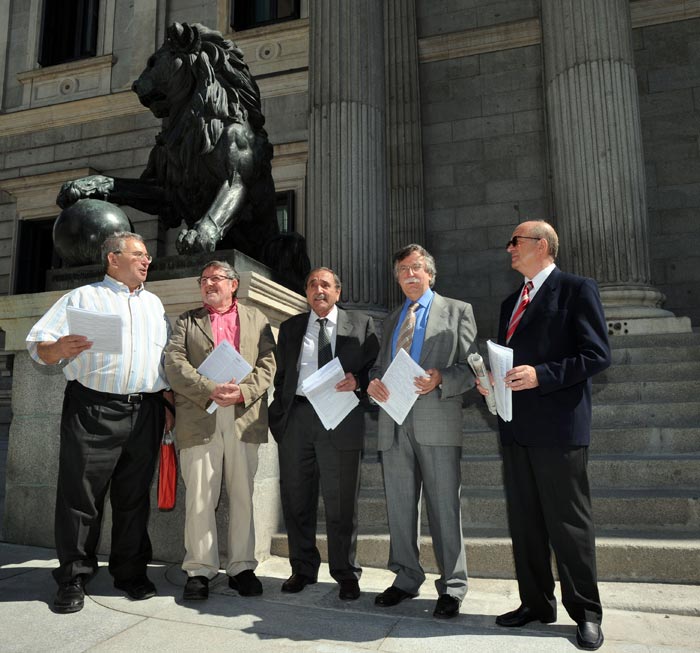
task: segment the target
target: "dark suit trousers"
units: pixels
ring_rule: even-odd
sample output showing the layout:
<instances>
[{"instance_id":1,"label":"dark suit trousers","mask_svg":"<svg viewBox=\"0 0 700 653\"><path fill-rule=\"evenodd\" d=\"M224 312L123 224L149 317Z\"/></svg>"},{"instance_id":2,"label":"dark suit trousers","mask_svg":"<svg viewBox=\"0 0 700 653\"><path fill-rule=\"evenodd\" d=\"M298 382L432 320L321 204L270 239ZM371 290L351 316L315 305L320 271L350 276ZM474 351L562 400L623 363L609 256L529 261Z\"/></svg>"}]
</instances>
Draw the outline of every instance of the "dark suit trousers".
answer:
<instances>
[{"instance_id":1,"label":"dark suit trousers","mask_svg":"<svg viewBox=\"0 0 700 653\"><path fill-rule=\"evenodd\" d=\"M164 425L164 405L159 397L147 394L140 403L129 403L89 390L74 381L66 386L61 423L61 436L55 517L55 537L59 566L53 573L59 583L81 574L93 575L97 570L96 549L100 535L105 497L109 487L112 516L111 552L109 558L109 571L116 580L127 580L145 573L152 556L151 543L147 533L150 488Z\"/></svg>"},{"instance_id":2,"label":"dark suit trousers","mask_svg":"<svg viewBox=\"0 0 700 653\"><path fill-rule=\"evenodd\" d=\"M600 623L603 617L597 583L594 528L587 471L588 447L529 447L513 444L503 446L503 464L509 523L521 602L543 618L553 618L556 614L555 585L551 567L550 545L555 555L561 588L563 604L571 618L576 622L589 621Z\"/></svg>"},{"instance_id":3,"label":"dark suit trousers","mask_svg":"<svg viewBox=\"0 0 700 653\"><path fill-rule=\"evenodd\" d=\"M281 500L288 539L290 564L293 572L316 579L320 562L320 555L316 545L316 536L319 484L325 507L330 575L337 581L360 577L361 571L356 559L357 537L357 509L360 474L360 450L338 450L331 441L330 434L322 425L310 404L294 400L284 436L278 444L280 467Z\"/></svg>"}]
</instances>

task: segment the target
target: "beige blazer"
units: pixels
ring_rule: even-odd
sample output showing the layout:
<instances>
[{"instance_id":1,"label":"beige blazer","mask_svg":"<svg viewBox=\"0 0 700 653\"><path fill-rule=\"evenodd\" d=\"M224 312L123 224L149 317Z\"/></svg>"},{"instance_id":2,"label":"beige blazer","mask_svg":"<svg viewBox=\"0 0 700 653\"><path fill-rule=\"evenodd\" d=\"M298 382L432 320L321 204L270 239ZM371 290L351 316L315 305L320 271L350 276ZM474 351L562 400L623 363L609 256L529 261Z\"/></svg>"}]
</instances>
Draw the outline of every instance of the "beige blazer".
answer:
<instances>
[{"instance_id":1,"label":"beige blazer","mask_svg":"<svg viewBox=\"0 0 700 653\"><path fill-rule=\"evenodd\" d=\"M179 316L175 324L171 338L165 350L165 369L168 380L175 393L176 417L175 441L179 450L208 442L215 429L216 415L207 413L206 409L210 403L209 397L216 384L198 373L196 369L214 348L214 342L209 314L205 306L186 312ZM239 384L245 402L235 405L236 432L241 441L255 443L268 442L268 416L267 391L272 383L276 367L274 354L275 344L269 322L262 312L255 308L245 306L238 302L238 311L240 326L240 353L253 367L253 371Z\"/></svg>"}]
</instances>

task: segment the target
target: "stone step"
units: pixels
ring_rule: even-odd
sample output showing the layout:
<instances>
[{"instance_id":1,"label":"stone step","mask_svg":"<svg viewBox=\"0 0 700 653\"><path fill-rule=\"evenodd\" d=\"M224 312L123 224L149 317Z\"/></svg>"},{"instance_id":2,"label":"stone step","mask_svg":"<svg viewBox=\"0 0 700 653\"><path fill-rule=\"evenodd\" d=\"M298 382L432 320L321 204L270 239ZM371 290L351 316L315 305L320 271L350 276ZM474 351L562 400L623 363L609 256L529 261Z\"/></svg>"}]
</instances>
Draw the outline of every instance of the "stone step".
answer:
<instances>
[{"instance_id":1,"label":"stone step","mask_svg":"<svg viewBox=\"0 0 700 653\"><path fill-rule=\"evenodd\" d=\"M609 339L612 350L628 348L652 348L675 347L684 347L689 346L696 347L700 347L700 333L696 332L691 332L687 333L654 334L627 336L616 336Z\"/></svg>"},{"instance_id":2,"label":"stone step","mask_svg":"<svg viewBox=\"0 0 700 653\"><path fill-rule=\"evenodd\" d=\"M700 584L700 541L673 537L669 538L653 533L631 533L624 537L599 531L596 546L598 576L601 581L628 581ZM469 535L464 539L470 576L482 578L514 578L511 542L506 531L494 531L487 533ZM385 534L361 534L358 539L358 557L360 564L367 567L386 568L389 555L389 536ZM429 537L425 536L421 538L421 562L426 572L439 573L433 552L432 543ZM288 557L288 550L286 534L273 534L271 554ZM323 560L327 562L327 543L325 534L320 533L316 540Z\"/></svg>"},{"instance_id":3,"label":"stone step","mask_svg":"<svg viewBox=\"0 0 700 653\"><path fill-rule=\"evenodd\" d=\"M680 455L629 455L591 456L589 460L589 474L591 485L594 489L683 489L692 490L700 487L700 454L682 454ZM463 456L461 464L463 484L463 489L502 487L502 469L500 456ZM383 489L383 484L381 466L376 458L365 457L362 466L362 487L366 489Z\"/></svg>"},{"instance_id":4,"label":"stone step","mask_svg":"<svg viewBox=\"0 0 700 653\"><path fill-rule=\"evenodd\" d=\"M592 392L594 405L603 405L607 403L642 403L691 402L696 401L700 394L700 379L672 381L639 381L604 383L593 383Z\"/></svg>"},{"instance_id":5,"label":"stone step","mask_svg":"<svg viewBox=\"0 0 700 653\"><path fill-rule=\"evenodd\" d=\"M614 348L611 350L613 366L624 365L622 366L641 364L665 364L673 362L694 361L700 361L700 346L696 345L688 345L686 346L668 346L652 347L644 346L634 347Z\"/></svg>"},{"instance_id":6,"label":"stone step","mask_svg":"<svg viewBox=\"0 0 700 653\"><path fill-rule=\"evenodd\" d=\"M612 366L594 377L595 383L638 381L663 381L692 380L700 378L700 361L692 360L690 361L674 361L673 364L653 363L643 363L632 365L618 365Z\"/></svg>"},{"instance_id":7,"label":"stone step","mask_svg":"<svg viewBox=\"0 0 700 653\"><path fill-rule=\"evenodd\" d=\"M591 451L597 454L615 454L622 453L645 454L679 454L700 452L700 427L668 427L651 426L647 427L593 428L591 435ZM498 433L495 429L477 430L465 430L463 434L463 454L468 455L496 455L499 451ZM367 434L365 438L365 453L369 456L375 456L377 449L376 432Z\"/></svg>"},{"instance_id":8,"label":"stone step","mask_svg":"<svg viewBox=\"0 0 700 653\"><path fill-rule=\"evenodd\" d=\"M636 530L655 531L668 535L672 533L697 533L700 529L700 494L697 490L653 489L594 489L592 491L595 522L597 527L616 531L622 535L627 531ZM503 491L499 488L465 488L462 493L462 515L465 533L474 528L506 528L506 511ZM362 487L360 495L358 516L361 532L364 527L387 532L385 497L382 489ZM422 515L424 525L428 522L424 509Z\"/></svg>"}]
</instances>

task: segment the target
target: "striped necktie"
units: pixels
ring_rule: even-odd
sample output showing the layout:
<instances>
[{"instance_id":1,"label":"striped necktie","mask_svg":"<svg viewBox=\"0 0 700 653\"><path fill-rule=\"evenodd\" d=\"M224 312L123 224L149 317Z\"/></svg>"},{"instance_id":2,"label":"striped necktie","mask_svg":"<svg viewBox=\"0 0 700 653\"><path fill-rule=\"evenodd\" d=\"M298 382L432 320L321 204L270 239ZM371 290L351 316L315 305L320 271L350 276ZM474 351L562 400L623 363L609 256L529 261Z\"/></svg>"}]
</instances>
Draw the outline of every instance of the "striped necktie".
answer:
<instances>
[{"instance_id":1,"label":"striped necktie","mask_svg":"<svg viewBox=\"0 0 700 653\"><path fill-rule=\"evenodd\" d=\"M506 343L508 343L512 337L530 301L529 293L534 287L532 281L528 281L524 287L521 296L520 302L510 321L506 337Z\"/></svg>"},{"instance_id":2,"label":"striped necktie","mask_svg":"<svg viewBox=\"0 0 700 653\"><path fill-rule=\"evenodd\" d=\"M319 324L318 345L318 367L319 369L332 360L333 359L331 344L328 332L326 328L327 318L320 318L316 320Z\"/></svg>"},{"instance_id":3,"label":"striped necktie","mask_svg":"<svg viewBox=\"0 0 700 653\"><path fill-rule=\"evenodd\" d=\"M414 302L409 306L400 328L396 346L395 355L400 349L404 349L410 356L411 345L415 328L416 319L415 312L419 306L419 302Z\"/></svg>"}]
</instances>

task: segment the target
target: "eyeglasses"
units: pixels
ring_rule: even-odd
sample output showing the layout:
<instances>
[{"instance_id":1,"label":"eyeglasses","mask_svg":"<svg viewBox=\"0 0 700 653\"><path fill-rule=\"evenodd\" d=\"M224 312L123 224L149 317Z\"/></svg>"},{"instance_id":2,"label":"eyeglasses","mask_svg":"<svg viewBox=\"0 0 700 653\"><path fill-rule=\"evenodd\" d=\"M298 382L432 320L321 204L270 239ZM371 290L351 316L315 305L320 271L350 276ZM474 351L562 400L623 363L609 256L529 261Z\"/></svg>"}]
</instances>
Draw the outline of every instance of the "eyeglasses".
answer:
<instances>
[{"instance_id":1,"label":"eyeglasses","mask_svg":"<svg viewBox=\"0 0 700 653\"><path fill-rule=\"evenodd\" d=\"M152 262L153 258L152 256L142 251L125 251L117 250L113 252L116 254L129 254L135 258L139 260L145 259L148 263Z\"/></svg>"},{"instance_id":2,"label":"eyeglasses","mask_svg":"<svg viewBox=\"0 0 700 653\"><path fill-rule=\"evenodd\" d=\"M399 274L403 274L408 272L410 270L416 273L423 269L424 265L421 263L415 263L411 265L404 265L398 266L397 270Z\"/></svg>"},{"instance_id":3,"label":"eyeglasses","mask_svg":"<svg viewBox=\"0 0 700 653\"><path fill-rule=\"evenodd\" d=\"M198 284L201 286L205 285L209 282L215 284L227 279L231 279L231 277L216 275L208 277L200 277L198 280Z\"/></svg>"},{"instance_id":4,"label":"eyeglasses","mask_svg":"<svg viewBox=\"0 0 700 653\"><path fill-rule=\"evenodd\" d=\"M517 236L513 236L511 240L506 244L506 249L509 247L518 247L520 240L525 239L535 240L539 240L542 238L540 237Z\"/></svg>"}]
</instances>

